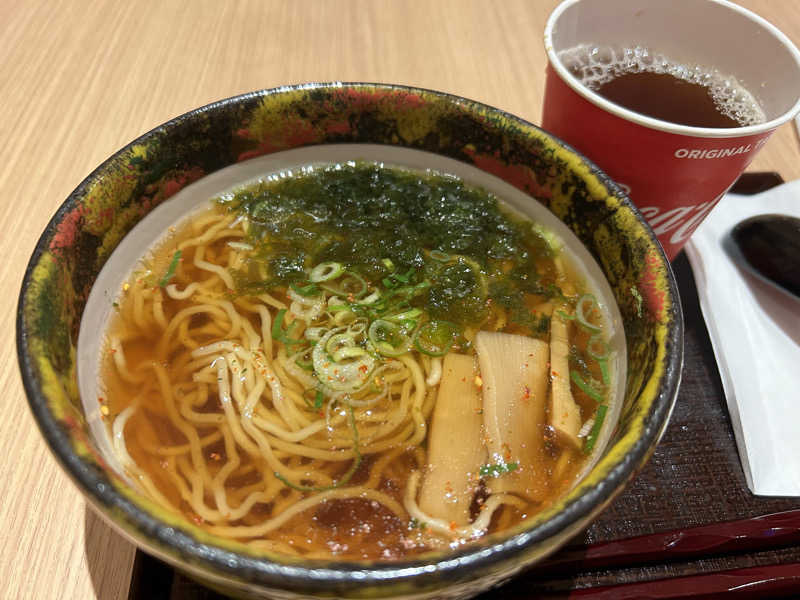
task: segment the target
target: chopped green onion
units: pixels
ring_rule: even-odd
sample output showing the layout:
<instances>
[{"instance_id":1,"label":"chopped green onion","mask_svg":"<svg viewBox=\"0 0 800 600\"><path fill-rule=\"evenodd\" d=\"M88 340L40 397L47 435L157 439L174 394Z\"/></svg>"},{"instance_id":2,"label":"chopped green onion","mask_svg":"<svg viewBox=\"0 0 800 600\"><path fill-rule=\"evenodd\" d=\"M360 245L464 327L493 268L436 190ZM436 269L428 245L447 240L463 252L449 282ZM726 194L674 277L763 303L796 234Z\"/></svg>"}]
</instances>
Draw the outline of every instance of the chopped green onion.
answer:
<instances>
[{"instance_id":1,"label":"chopped green onion","mask_svg":"<svg viewBox=\"0 0 800 600\"><path fill-rule=\"evenodd\" d=\"M533 233L539 236L544 241L547 246L547 249L551 255L556 255L561 251L562 245L561 240L549 229L538 223L534 223L531 228Z\"/></svg>"},{"instance_id":2,"label":"chopped green onion","mask_svg":"<svg viewBox=\"0 0 800 600\"><path fill-rule=\"evenodd\" d=\"M588 320L591 313L596 310L599 310L599 306L595 297L591 294L585 294L581 296L576 304L575 315L577 321L582 327L591 332L597 332L601 331L601 327L592 323Z\"/></svg>"},{"instance_id":3,"label":"chopped green onion","mask_svg":"<svg viewBox=\"0 0 800 600\"><path fill-rule=\"evenodd\" d=\"M324 262L314 267L311 271L309 278L311 282L316 283L328 281L335 279L344 273L345 270L343 264L336 262Z\"/></svg>"},{"instance_id":4,"label":"chopped green onion","mask_svg":"<svg viewBox=\"0 0 800 600\"><path fill-rule=\"evenodd\" d=\"M368 332L368 337L370 341L381 354L394 357L404 354L409 351L411 341L408 335L404 333L402 328L399 324L382 319L377 319L371 323Z\"/></svg>"},{"instance_id":5,"label":"chopped green onion","mask_svg":"<svg viewBox=\"0 0 800 600\"><path fill-rule=\"evenodd\" d=\"M339 326L346 325L354 320L355 316L353 312L349 310L345 311L341 311L336 313L333 320L336 325Z\"/></svg>"},{"instance_id":6,"label":"chopped green onion","mask_svg":"<svg viewBox=\"0 0 800 600\"><path fill-rule=\"evenodd\" d=\"M607 359L609 350L608 346L602 338L600 334L596 333L590 337L587 346L587 352L590 357L598 361Z\"/></svg>"},{"instance_id":7,"label":"chopped green onion","mask_svg":"<svg viewBox=\"0 0 800 600\"><path fill-rule=\"evenodd\" d=\"M332 357L337 362L351 358L367 355L366 349L356 346L343 346L333 352Z\"/></svg>"},{"instance_id":8,"label":"chopped green onion","mask_svg":"<svg viewBox=\"0 0 800 600\"><path fill-rule=\"evenodd\" d=\"M383 258L381 262L385 267L388 270L394 270L395 266L392 260L388 258Z\"/></svg>"},{"instance_id":9,"label":"chopped green onion","mask_svg":"<svg viewBox=\"0 0 800 600\"><path fill-rule=\"evenodd\" d=\"M311 408L318 411L322 408L324 401L324 395L322 391L318 389L311 388L304 391L303 394L303 398L307 405ZM309 397L309 392L314 392L314 400L312 401Z\"/></svg>"},{"instance_id":10,"label":"chopped green onion","mask_svg":"<svg viewBox=\"0 0 800 600\"><path fill-rule=\"evenodd\" d=\"M358 334L346 327L340 327L328 331L313 348L312 355L315 376L325 388L338 392L352 393L357 391L369 382L377 360L375 356L365 351L347 359L346 352L339 352L345 348L361 348L355 339ZM347 360L337 361L335 357L338 351L342 358Z\"/></svg>"},{"instance_id":11,"label":"chopped green onion","mask_svg":"<svg viewBox=\"0 0 800 600\"><path fill-rule=\"evenodd\" d=\"M609 350L608 346L599 333L595 333L590 338L587 345L587 352L589 356L598 362L601 372L602 380L605 385L609 385L608 362Z\"/></svg>"},{"instance_id":12,"label":"chopped green onion","mask_svg":"<svg viewBox=\"0 0 800 600\"><path fill-rule=\"evenodd\" d=\"M348 330L351 333L355 336L360 335L367 331L369 322L364 318L357 319L349 325Z\"/></svg>"},{"instance_id":13,"label":"chopped green onion","mask_svg":"<svg viewBox=\"0 0 800 600\"><path fill-rule=\"evenodd\" d=\"M490 477L495 478L507 473L511 473L519 468L519 464L515 462L509 463L498 462L500 463L488 464L482 465L479 470L480 477Z\"/></svg>"},{"instance_id":14,"label":"chopped green onion","mask_svg":"<svg viewBox=\"0 0 800 600\"><path fill-rule=\"evenodd\" d=\"M392 321L399 322L412 319L415 319L421 315L423 311L417 308L412 309L385 317L387 319Z\"/></svg>"},{"instance_id":15,"label":"chopped green onion","mask_svg":"<svg viewBox=\"0 0 800 600\"><path fill-rule=\"evenodd\" d=\"M405 320L396 321L402 328L403 330L408 331L412 331L416 328L417 324L417 320L411 319L403 319Z\"/></svg>"},{"instance_id":16,"label":"chopped green onion","mask_svg":"<svg viewBox=\"0 0 800 600\"><path fill-rule=\"evenodd\" d=\"M349 296L356 298L360 298L365 295L368 289L368 284L361 276L353 272L348 272L338 280L337 285L330 283L323 283L319 286L329 292L336 295Z\"/></svg>"},{"instance_id":17,"label":"chopped green onion","mask_svg":"<svg viewBox=\"0 0 800 600\"><path fill-rule=\"evenodd\" d=\"M566 321L569 320L573 320L575 319L575 315L570 315L561 310L557 310L556 312L561 319Z\"/></svg>"},{"instance_id":18,"label":"chopped green onion","mask_svg":"<svg viewBox=\"0 0 800 600\"><path fill-rule=\"evenodd\" d=\"M382 279L383 285L391 290L401 284L399 283L408 284L415 271L413 267L408 269L409 270L402 274L397 271Z\"/></svg>"},{"instance_id":19,"label":"chopped green onion","mask_svg":"<svg viewBox=\"0 0 800 600\"><path fill-rule=\"evenodd\" d=\"M429 356L444 356L448 352L455 342L456 335L459 333L458 327L453 323L446 321L429 321L422 325L418 331L414 339L414 343L419 351Z\"/></svg>"},{"instance_id":20,"label":"chopped green onion","mask_svg":"<svg viewBox=\"0 0 800 600\"><path fill-rule=\"evenodd\" d=\"M279 310L273 323L271 332L272 338L289 346L299 343L303 341L290 337L292 332L296 326L296 322L291 323L284 331L283 323L287 310L286 308Z\"/></svg>"},{"instance_id":21,"label":"chopped green onion","mask_svg":"<svg viewBox=\"0 0 800 600\"><path fill-rule=\"evenodd\" d=\"M438 250L432 250L430 253L430 257L434 260L441 262L449 262L451 259L450 255Z\"/></svg>"},{"instance_id":22,"label":"chopped green onion","mask_svg":"<svg viewBox=\"0 0 800 600\"><path fill-rule=\"evenodd\" d=\"M601 377L604 384L607 385L610 383L610 379L608 371L608 361L605 359L601 360L597 360L600 367L601 373Z\"/></svg>"},{"instance_id":23,"label":"chopped green onion","mask_svg":"<svg viewBox=\"0 0 800 600\"><path fill-rule=\"evenodd\" d=\"M604 421L608 409L608 405L600 405L597 409L594 423L590 432L586 439L584 446L584 453L590 453L595 445Z\"/></svg>"},{"instance_id":24,"label":"chopped green onion","mask_svg":"<svg viewBox=\"0 0 800 600\"><path fill-rule=\"evenodd\" d=\"M395 278L404 283L409 283L410 279L414 272L414 268L410 268L406 273L401 275L399 274L395 276Z\"/></svg>"},{"instance_id":25,"label":"chopped green onion","mask_svg":"<svg viewBox=\"0 0 800 600\"><path fill-rule=\"evenodd\" d=\"M371 304L377 301L381 296L380 291L375 289L372 293L365 297L360 300L360 304Z\"/></svg>"},{"instance_id":26,"label":"chopped green onion","mask_svg":"<svg viewBox=\"0 0 800 600\"><path fill-rule=\"evenodd\" d=\"M182 250L177 250L174 254L170 263L167 271L159 282L160 287L165 287L168 283L174 276L179 262L182 254Z\"/></svg>"},{"instance_id":27,"label":"chopped green onion","mask_svg":"<svg viewBox=\"0 0 800 600\"><path fill-rule=\"evenodd\" d=\"M307 285L303 286L299 286L295 283L291 283L290 286L295 292L302 296L306 297L316 295L319 291L319 287L315 283L311 283Z\"/></svg>"},{"instance_id":28,"label":"chopped green onion","mask_svg":"<svg viewBox=\"0 0 800 600\"><path fill-rule=\"evenodd\" d=\"M332 357L336 351L343 346L355 347L355 340L353 335L347 331L340 333L336 333L328 337L328 339L325 345L325 349Z\"/></svg>"},{"instance_id":29,"label":"chopped green onion","mask_svg":"<svg viewBox=\"0 0 800 600\"><path fill-rule=\"evenodd\" d=\"M570 372L570 378L577 386L583 392L598 403L602 403L604 399L601 394L584 381L578 373L572 369Z\"/></svg>"},{"instance_id":30,"label":"chopped green onion","mask_svg":"<svg viewBox=\"0 0 800 600\"><path fill-rule=\"evenodd\" d=\"M305 338L313 342L315 342L322 338L322 337L327 331L327 329L323 327L310 327L305 330L304 335Z\"/></svg>"}]
</instances>

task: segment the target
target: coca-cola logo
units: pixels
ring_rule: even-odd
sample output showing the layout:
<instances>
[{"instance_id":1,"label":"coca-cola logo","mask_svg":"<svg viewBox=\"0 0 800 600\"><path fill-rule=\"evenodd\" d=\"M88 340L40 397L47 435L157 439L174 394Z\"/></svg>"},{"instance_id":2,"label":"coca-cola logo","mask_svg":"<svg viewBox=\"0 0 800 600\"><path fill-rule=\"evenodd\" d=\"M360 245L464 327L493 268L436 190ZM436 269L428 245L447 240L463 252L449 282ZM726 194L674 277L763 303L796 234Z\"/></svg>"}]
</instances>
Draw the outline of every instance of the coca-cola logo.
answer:
<instances>
[{"instance_id":1,"label":"coca-cola logo","mask_svg":"<svg viewBox=\"0 0 800 600\"><path fill-rule=\"evenodd\" d=\"M690 236L694 230L723 196L724 192L713 200L693 205L672 208L663 212L660 207L650 206L640 208L640 211L652 228L655 234L663 241L666 234L673 232L668 239L671 244L683 244Z\"/></svg>"}]
</instances>

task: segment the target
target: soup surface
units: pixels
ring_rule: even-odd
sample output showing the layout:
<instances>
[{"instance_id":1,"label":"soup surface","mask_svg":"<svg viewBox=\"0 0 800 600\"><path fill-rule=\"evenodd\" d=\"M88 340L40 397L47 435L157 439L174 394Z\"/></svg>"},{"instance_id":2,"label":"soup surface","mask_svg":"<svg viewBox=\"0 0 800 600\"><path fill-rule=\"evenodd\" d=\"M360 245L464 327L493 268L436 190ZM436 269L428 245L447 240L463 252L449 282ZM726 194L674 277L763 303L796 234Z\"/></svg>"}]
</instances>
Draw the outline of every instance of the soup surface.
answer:
<instances>
[{"instance_id":1,"label":"soup surface","mask_svg":"<svg viewBox=\"0 0 800 600\"><path fill-rule=\"evenodd\" d=\"M544 508L572 487L597 445L616 383L605 304L585 285L559 240L549 231L509 210L494 196L450 176L352 162L321 165L275 174L219 197L173 232L139 264L117 299L101 361L102 406L120 463L147 495L212 533L264 549L309 557L393 560L466 543L509 527Z\"/></svg>"}]
</instances>

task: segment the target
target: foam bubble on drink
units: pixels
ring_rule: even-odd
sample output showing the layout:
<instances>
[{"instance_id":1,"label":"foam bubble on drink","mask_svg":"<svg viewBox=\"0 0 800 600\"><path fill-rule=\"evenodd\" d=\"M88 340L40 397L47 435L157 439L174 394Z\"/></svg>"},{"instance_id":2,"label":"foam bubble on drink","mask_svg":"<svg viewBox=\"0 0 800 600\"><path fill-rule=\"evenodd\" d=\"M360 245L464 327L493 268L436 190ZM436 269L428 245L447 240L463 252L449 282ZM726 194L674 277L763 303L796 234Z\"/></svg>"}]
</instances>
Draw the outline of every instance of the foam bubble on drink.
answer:
<instances>
[{"instance_id":1,"label":"foam bubble on drink","mask_svg":"<svg viewBox=\"0 0 800 600\"><path fill-rule=\"evenodd\" d=\"M643 46L623 47L600 46L589 44L584 44L559 52L559 58L572 75L590 89L597 90L604 84L626 73L648 72L668 74L680 79L707 87L718 109L727 116L735 120L743 126L760 124L767 121L763 110L751 93L733 76L727 76L712 68L706 68L699 65L689 66L672 60Z\"/></svg>"}]
</instances>

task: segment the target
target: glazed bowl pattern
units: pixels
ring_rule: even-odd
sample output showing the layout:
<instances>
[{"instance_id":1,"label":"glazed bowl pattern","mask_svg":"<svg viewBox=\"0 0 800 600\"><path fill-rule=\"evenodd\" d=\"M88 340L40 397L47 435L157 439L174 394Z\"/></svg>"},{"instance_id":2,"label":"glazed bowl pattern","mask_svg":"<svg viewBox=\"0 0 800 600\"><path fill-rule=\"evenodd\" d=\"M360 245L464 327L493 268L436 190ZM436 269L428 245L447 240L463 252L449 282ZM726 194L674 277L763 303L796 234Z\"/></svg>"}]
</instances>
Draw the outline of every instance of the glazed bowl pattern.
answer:
<instances>
[{"instance_id":1,"label":"glazed bowl pattern","mask_svg":"<svg viewBox=\"0 0 800 600\"><path fill-rule=\"evenodd\" d=\"M527 122L486 105L433 91L381 84L312 84L257 92L225 100L187 113L149 132L120 150L89 175L62 205L40 238L25 274L18 309L17 339L20 365L29 402L42 433L59 461L97 511L139 546L214 587L245 597L467 597L502 582L557 549L601 511L649 457L666 425L679 385L683 343L681 310L671 269L652 233L622 191L586 159L556 139ZM84 309L96 276L126 233L150 211L188 185L226 167L262 156L306 146L355 143L387 145L426 151L463 162L502 179L542 203L577 235L602 268L619 306L627 340L627 379L620 419L606 451L584 479L562 500L504 535L445 554L397 563L309 561L250 551L241 544L216 538L189 522L163 511L130 487L104 460L87 423L77 384L77 336Z\"/></svg>"}]
</instances>

